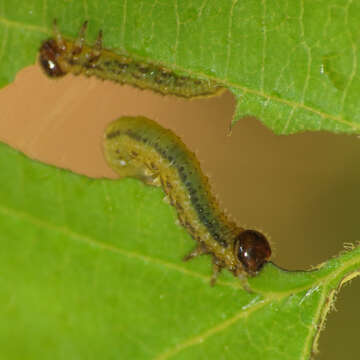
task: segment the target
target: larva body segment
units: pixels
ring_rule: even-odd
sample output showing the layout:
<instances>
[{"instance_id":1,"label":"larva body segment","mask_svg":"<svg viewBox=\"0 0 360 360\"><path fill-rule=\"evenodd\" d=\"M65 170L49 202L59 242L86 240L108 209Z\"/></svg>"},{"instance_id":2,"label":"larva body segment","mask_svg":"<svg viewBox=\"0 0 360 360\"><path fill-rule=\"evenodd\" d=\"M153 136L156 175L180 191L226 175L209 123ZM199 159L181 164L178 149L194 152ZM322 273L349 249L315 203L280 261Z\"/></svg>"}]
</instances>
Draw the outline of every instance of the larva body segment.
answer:
<instances>
[{"instance_id":1,"label":"larva body segment","mask_svg":"<svg viewBox=\"0 0 360 360\"><path fill-rule=\"evenodd\" d=\"M150 89L164 95L170 94L187 98L203 97L215 95L224 89L214 81L205 79L200 79L187 76L181 75L163 66L149 62L140 61L126 55L119 54L102 48L102 33L100 30L98 38L94 46L85 45L85 35L87 24L86 21L80 31L79 38L75 41L65 38L59 33L55 23L55 36L43 42L40 49L39 62L47 75L54 78L63 76L68 73L72 73L76 75L82 74L86 76L94 76L106 80L111 80L123 84L128 84L143 89Z\"/></svg>"},{"instance_id":2,"label":"larva body segment","mask_svg":"<svg viewBox=\"0 0 360 360\"><path fill-rule=\"evenodd\" d=\"M148 184L156 186L162 186L171 203L175 207L180 222L198 243L197 248L185 258L188 259L203 254L209 254L213 256L214 272L213 278L215 282L216 275L222 268L226 268L236 276L240 277L245 274L255 275L268 260L271 254L270 246L264 235L254 230L246 230L228 219L220 209L210 190L208 179L202 172L198 161L194 154L188 150L182 141L173 132L162 127L155 122L143 117L123 117L109 125L105 132L104 150L107 161L112 168L122 177L136 177Z\"/></svg>"}]
</instances>

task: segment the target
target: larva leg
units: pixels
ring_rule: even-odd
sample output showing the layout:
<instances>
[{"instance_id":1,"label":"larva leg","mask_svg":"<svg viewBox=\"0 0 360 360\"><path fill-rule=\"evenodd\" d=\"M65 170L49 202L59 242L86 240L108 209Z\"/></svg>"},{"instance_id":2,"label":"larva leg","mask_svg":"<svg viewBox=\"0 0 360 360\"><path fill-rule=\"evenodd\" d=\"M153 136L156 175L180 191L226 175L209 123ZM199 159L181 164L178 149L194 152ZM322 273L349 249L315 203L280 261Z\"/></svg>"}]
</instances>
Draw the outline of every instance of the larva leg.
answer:
<instances>
[{"instance_id":1,"label":"larva leg","mask_svg":"<svg viewBox=\"0 0 360 360\"><path fill-rule=\"evenodd\" d=\"M95 43L94 47L93 56L97 58L98 57L100 56L102 48L102 40L103 34L102 30L99 30L98 36Z\"/></svg>"},{"instance_id":2,"label":"larva leg","mask_svg":"<svg viewBox=\"0 0 360 360\"><path fill-rule=\"evenodd\" d=\"M93 49L92 49L89 60L89 64L91 64L94 68L96 65L96 63L99 58L101 54L102 48L102 30L100 30L98 34L98 36Z\"/></svg>"},{"instance_id":3,"label":"larva leg","mask_svg":"<svg viewBox=\"0 0 360 360\"><path fill-rule=\"evenodd\" d=\"M85 35L88 24L88 21L84 21L84 22L79 32L78 38L77 38L75 42L75 46L73 52L73 54L77 54L81 53L85 39Z\"/></svg>"},{"instance_id":4,"label":"larva leg","mask_svg":"<svg viewBox=\"0 0 360 360\"><path fill-rule=\"evenodd\" d=\"M217 278L223 267L214 259L213 262L213 272L211 277L210 284L212 286L214 286L217 280Z\"/></svg>"},{"instance_id":5,"label":"larva leg","mask_svg":"<svg viewBox=\"0 0 360 360\"><path fill-rule=\"evenodd\" d=\"M239 278L242 285L243 289L249 293L253 293L253 292L249 286L248 283L246 275L243 273L239 274L236 276Z\"/></svg>"},{"instance_id":6,"label":"larva leg","mask_svg":"<svg viewBox=\"0 0 360 360\"><path fill-rule=\"evenodd\" d=\"M59 30L57 23L57 19L54 19L53 22L53 31L55 36L56 42L61 49L64 49L65 47L64 39L63 38Z\"/></svg>"},{"instance_id":7,"label":"larva leg","mask_svg":"<svg viewBox=\"0 0 360 360\"><path fill-rule=\"evenodd\" d=\"M187 261L195 257L203 255L209 253L207 249L204 245L200 244L198 246L187 255L183 258L183 261Z\"/></svg>"}]
</instances>

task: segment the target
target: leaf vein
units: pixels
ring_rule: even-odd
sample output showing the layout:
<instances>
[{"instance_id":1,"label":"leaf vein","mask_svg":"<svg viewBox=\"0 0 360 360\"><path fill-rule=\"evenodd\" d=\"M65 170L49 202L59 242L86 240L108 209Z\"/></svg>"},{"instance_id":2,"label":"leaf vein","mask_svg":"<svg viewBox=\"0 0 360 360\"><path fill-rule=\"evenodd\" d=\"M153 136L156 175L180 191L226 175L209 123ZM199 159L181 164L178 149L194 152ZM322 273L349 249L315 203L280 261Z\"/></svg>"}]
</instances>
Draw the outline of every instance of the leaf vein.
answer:
<instances>
[{"instance_id":1,"label":"leaf vein","mask_svg":"<svg viewBox=\"0 0 360 360\"><path fill-rule=\"evenodd\" d=\"M192 337L188 339L183 342L176 345L173 348L166 350L162 353L156 356L155 356L154 360L166 360L174 356L180 352L190 347L195 346L201 344L210 337L216 334L225 330L234 324L241 319L247 317L254 312L262 308L272 300L268 299L266 300L262 300L253 306L237 313L232 317L210 328L198 335Z\"/></svg>"},{"instance_id":2,"label":"leaf vein","mask_svg":"<svg viewBox=\"0 0 360 360\"><path fill-rule=\"evenodd\" d=\"M230 60L231 55L232 41L232 22L234 10L236 4L238 0L233 0L229 16L228 35L227 48L227 52L225 66L225 76L226 78L228 73Z\"/></svg>"},{"instance_id":3,"label":"leaf vein","mask_svg":"<svg viewBox=\"0 0 360 360\"><path fill-rule=\"evenodd\" d=\"M352 69L349 78L342 94L341 103L341 112L343 112L344 108L345 101L349 91L349 89L356 74L357 68L357 47L351 33L348 29L347 33L348 32L350 39L352 43L352 56L353 60L352 65ZM348 22L349 8L352 2L352 0L350 0L347 5L345 15L345 22L347 26L347 30L349 25Z\"/></svg>"}]
</instances>

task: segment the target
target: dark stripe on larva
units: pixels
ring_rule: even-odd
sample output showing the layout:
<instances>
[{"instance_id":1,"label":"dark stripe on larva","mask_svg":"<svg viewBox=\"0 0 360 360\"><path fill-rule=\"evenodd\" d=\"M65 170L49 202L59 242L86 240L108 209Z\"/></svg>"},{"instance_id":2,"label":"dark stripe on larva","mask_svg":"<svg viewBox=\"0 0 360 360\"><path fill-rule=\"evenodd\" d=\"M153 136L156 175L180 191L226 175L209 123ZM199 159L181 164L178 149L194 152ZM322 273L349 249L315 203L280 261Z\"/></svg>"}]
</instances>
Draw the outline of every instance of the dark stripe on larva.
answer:
<instances>
[{"instance_id":1,"label":"dark stripe on larva","mask_svg":"<svg viewBox=\"0 0 360 360\"><path fill-rule=\"evenodd\" d=\"M204 199L208 202L214 202L214 200L207 190L194 188L191 182L187 181L189 174L185 172L184 166L176 161L174 155L167 149L161 146L160 142L155 142L152 146L162 158L166 159L169 164L177 170L179 177L190 195L190 200L195 210L200 221L208 230L212 237L224 247L229 246L225 239L223 239L220 234L225 232L224 231L225 226L214 219L215 214L213 207L204 205L204 202L199 202L199 198L210 197L212 198ZM106 135L107 139L112 139L125 134L131 138L146 145L148 142L147 138L131 130L122 131L116 130L118 131L111 132ZM195 170L190 168L190 173ZM226 230L224 235L228 235ZM202 195L198 193L202 191Z\"/></svg>"}]
</instances>

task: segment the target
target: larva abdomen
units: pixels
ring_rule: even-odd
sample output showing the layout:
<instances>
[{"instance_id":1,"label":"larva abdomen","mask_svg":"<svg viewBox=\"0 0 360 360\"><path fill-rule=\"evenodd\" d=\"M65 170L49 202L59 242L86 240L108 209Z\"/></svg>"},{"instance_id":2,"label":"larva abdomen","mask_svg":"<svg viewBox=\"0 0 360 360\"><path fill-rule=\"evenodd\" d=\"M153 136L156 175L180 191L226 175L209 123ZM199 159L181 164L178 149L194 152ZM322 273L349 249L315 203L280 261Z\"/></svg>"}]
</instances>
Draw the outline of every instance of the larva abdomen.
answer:
<instances>
[{"instance_id":1,"label":"larva abdomen","mask_svg":"<svg viewBox=\"0 0 360 360\"><path fill-rule=\"evenodd\" d=\"M202 172L197 158L172 131L165 129L153 121L143 117L123 117L110 124L105 132L104 150L106 159L110 166L122 177L136 177L148 184L156 186L162 186L171 203L175 207L180 222L198 243L197 247L186 259L203 254L209 254L213 256L214 272L214 280L217 274L222 268L226 268L236 276L244 274L255 275L268 260L271 254L271 248L265 236L258 231L246 229L238 226L227 218L218 205L211 193L207 178Z\"/></svg>"},{"instance_id":2,"label":"larva abdomen","mask_svg":"<svg viewBox=\"0 0 360 360\"><path fill-rule=\"evenodd\" d=\"M213 80L201 79L179 74L172 70L158 64L137 60L129 56L116 53L102 48L102 33L100 30L98 38L94 46L85 45L85 33L88 22L85 22L76 41L72 41L62 37L55 25L55 37L44 41L40 49L40 56L39 61L46 74L52 77L61 77L68 73L72 73L76 75L81 74L88 76L95 76L105 80L111 80L119 83L132 85L142 89L150 89L165 95L170 94L182 97L189 98L201 97L215 95L224 88Z\"/></svg>"}]
</instances>

